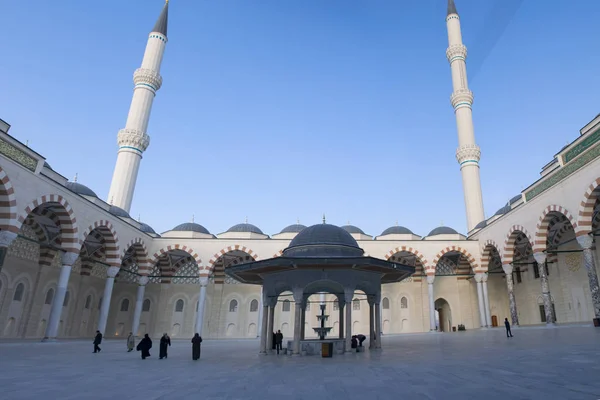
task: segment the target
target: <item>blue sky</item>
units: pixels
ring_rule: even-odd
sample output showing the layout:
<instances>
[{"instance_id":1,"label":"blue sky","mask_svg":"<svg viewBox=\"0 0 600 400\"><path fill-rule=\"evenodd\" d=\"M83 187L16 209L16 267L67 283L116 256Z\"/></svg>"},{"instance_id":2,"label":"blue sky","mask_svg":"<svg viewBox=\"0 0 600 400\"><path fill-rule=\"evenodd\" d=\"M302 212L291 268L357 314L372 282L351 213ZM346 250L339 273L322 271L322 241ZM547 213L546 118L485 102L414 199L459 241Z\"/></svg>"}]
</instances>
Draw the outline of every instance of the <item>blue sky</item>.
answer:
<instances>
[{"instance_id":1,"label":"blue sky","mask_svg":"<svg viewBox=\"0 0 600 400\"><path fill-rule=\"evenodd\" d=\"M168 42L162 72L164 83L155 100L149 127L151 144L142 161L131 214L162 232L192 218L217 234L246 218L270 235L299 220L306 225L319 223L324 212L329 223L341 225L349 222L376 236L397 221L423 236L442 222L465 233L466 227L461 177L455 157L457 138L454 114L448 100L452 90L446 51L445 0L219 0L171 0ZM132 73L140 64L148 34L162 8L162 0L45 1L25 0L3 3L0 117L12 125L11 134L45 156L54 169L70 178L77 172L80 180L106 199L117 153L116 134L124 126L132 93ZM475 95L474 118L477 142L482 148L481 173L486 216L490 216L510 198L538 179L540 170L561 147L578 136L580 128L598 113L596 94L600 88L597 22L600 17L598 1L502 1L456 0L468 53L469 84Z\"/></svg>"}]
</instances>

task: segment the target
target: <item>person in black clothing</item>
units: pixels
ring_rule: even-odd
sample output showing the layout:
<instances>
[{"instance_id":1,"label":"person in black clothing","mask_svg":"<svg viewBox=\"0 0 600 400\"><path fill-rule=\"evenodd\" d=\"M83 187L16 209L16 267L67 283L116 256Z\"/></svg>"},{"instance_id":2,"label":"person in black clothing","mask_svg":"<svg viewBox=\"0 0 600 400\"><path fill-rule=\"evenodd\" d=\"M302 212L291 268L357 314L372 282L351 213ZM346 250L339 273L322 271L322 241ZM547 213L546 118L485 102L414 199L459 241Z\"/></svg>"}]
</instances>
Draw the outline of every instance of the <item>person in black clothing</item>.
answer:
<instances>
[{"instance_id":1,"label":"person in black clothing","mask_svg":"<svg viewBox=\"0 0 600 400\"><path fill-rule=\"evenodd\" d=\"M101 351L101 348L98 346L101 344L103 335L97 329L95 338L93 342L94 345L94 349L93 353L96 353Z\"/></svg>"},{"instance_id":2,"label":"person in black clothing","mask_svg":"<svg viewBox=\"0 0 600 400\"><path fill-rule=\"evenodd\" d=\"M358 348L357 350L358 344L358 339L356 335L353 335L351 338L351 348L355 349L356 348L358 353Z\"/></svg>"},{"instance_id":3,"label":"person in black clothing","mask_svg":"<svg viewBox=\"0 0 600 400\"><path fill-rule=\"evenodd\" d=\"M511 330L510 324L507 318L505 318L505 325L506 329L507 337L513 337Z\"/></svg>"},{"instance_id":4,"label":"person in black clothing","mask_svg":"<svg viewBox=\"0 0 600 400\"><path fill-rule=\"evenodd\" d=\"M361 334L357 335L356 336L359 342L359 347L362 347L363 346L363 342L366 340L366 336Z\"/></svg>"},{"instance_id":5,"label":"person in black clothing","mask_svg":"<svg viewBox=\"0 0 600 400\"><path fill-rule=\"evenodd\" d=\"M159 359L167 358L167 352L168 346L172 346L171 345L170 337L166 334L168 333L164 333L160 340L160 346Z\"/></svg>"},{"instance_id":6,"label":"person in black clothing","mask_svg":"<svg viewBox=\"0 0 600 400\"><path fill-rule=\"evenodd\" d=\"M152 348L152 342L147 333L144 337L138 344L137 347L137 351L141 351L141 359L145 359L150 356L149 350Z\"/></svg>"},{"instance_id":7,"label":"person in black clothing","mask_svg":"<svg viewBox=\"0 0 600 400\"><path fill-rule=\"evenodd\" d=\"M197 360L200 358L201 348L201 344L202 340L201 335L200 337L198 333L196 333L191 341L192 343L192 356L193 360Z\"/></svg>"},{"instance_id":8,"label":"person in black clothing","mask_svg":"<svg viewBox=\"0 0 600 400\"><path fill-rule=\"evenodd\" d=\"M283 335L279 329L275 335L275 341L277 354L279 354L279 351L282 349Z\"/></svg>"}]
</instances>

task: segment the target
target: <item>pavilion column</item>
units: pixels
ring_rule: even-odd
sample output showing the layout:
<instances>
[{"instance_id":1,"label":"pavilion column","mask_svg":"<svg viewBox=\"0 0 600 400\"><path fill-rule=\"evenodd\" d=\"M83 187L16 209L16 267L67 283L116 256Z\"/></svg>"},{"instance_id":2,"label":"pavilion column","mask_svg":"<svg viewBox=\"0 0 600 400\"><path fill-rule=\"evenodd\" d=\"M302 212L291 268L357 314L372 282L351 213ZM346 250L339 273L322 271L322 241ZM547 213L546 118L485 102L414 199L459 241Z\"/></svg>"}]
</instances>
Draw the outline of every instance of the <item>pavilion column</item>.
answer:
<instances>
[{"instance_id":1,"label":"pavilion column","mask_svg":"<svg viewBox=\"0 0 600 400\"><path fill-rule=\"evenodd\" d=\"M113 266L108 268L107 273L107 277L100 311L98 329L104 336L108 317L114 283L114 279L118 273L120 269L118 266Z\"/></svg>"},{"instance_id":2,"label":"pavilion column","mask_svg":"<svg viewBox=\"0 0 600 400\"><path fill-rule=\"evenodd\" d=\"M301 318L300 335L300 339L303 340L305 339L305 328L304 330L306 318L306 313L307 301L303 301L302 305Z\"/></svg>"},{"instance_id":3,"label":"pavilion column","mask_svg":"<svg viewBox=\"0 0 600 400\"><path fill-rule=\"evenodd\" d=\"M504 271L507 287L509 301L509 305L511 317L511 322L512 326L519 326L517 307L514 292L513 269L513 264L503 264L502 267Z\"/></svg>"},{"instance_id":4,"label":"pavilion column","mask_svg":"<svg viewBox=\"0 0 600 400\"><path fill-rule=\"evenodd\" d=\"M375 322L374 297L372 296L368 296L369 312L369 335L370 339L369 348L371 349L376 347L375 344L376 336L375 329L375 325L374 320Z\"/></svg>"},{"instance_id":5,"label":"pavilion column","mask_svg":"<svg viewBox=\"0 0 600 400\"><path fill-rule=\"evenodd\" d=\"M138 284L136 300L131 331L135 338L138 334L138 333L143 304L146 284L149 282L149 278L146 276L140 276L138 282Z\"/></svg>"},{"instance_id":6,"label":"pavilion column","mask_svg":"<svg viewBox=\"0 0 600 400\"><path fill-rule=\"evenodd\" d=\"M583 251L584 264L587 271L593 306L594 308L594 326L599 327L600 325L600 288L592 249L593 243L593 237L587 235L582 236L578 236L577 240Z\"/></svg>"},{"instance_id":7,"label":"pavilion column","mask_svg":"<svg viewBox=\"0 0 600 400\"><path fill-rule=\"evenodd\" d=\"M489 302L488 289L487 282L488 278L488 274L483 272L482 277L483 298L485 314L486 327L491 327L492 325L490 307Z\"/></svg>"},{"instance_id":8,"label":"pavilion column","mask_svg":"<svg viewBox=\"0 0 600 400\"><path fill-rule=\"evenodd\" d=\"M346 345L345 351L349 352L353 349L351 348L352 328L352 302L354 294L354 288L345 288L344 292L345 306L346 310L345 323L345 347Z\"/></svg>"},{"instance_id":9,"label":"pavilion column","mask_svg":"<svg viewBox=\"0 0 600 400\"><path fill-rule=\"evenodd\" d=\"M18 236L18 234L7 230L2 230L0 233L0 272L4 264L4 261L10 245Z\"/></svg>"},{"instance_id":10,"label":"pavilion column","mask_svg":"<svg viewBox=\"0 0 600 400\"><path fill-rule=\"evenodd\" d=\"M374 306L375 310L375 349L381 349L381 337L382 339L381 330L382 326L381 317L381 294L382 293L378 292L375 298L375 302Z\"/></svg>"},{"instance_id":11,"label":"pavilion column","mask_svg":"<svg viewBox=\"0 0 600 400\"><path fill-rule=\"evenodd\" d=\"M483 273L476 273L475 278L477 290L478 302L480 322L481 328L484 328L486 324L485 312L484 305L483 295L482 278Z\"/></svg>"},{"instance_id":12,"label":"pavilion column","mask_svg":"<svg viewBox=\"0 0 600 400\"><path fill-rule=\"evenodd\" d=\"M269 308L268 301L264 298L265 296L264 289L261 296L261 300L262 308L261 306L262 314L261 330L260 341L260 354L267 354L267 346L268 342L267 338L269 337L268 333L269 313Z\"/></svg>"},{"instance_id":13,"label":"pavilion column","mask_svg":"<svg viewBox=\"0 0 600 400\"><path fill-rule=\"evenodd\" d=\"M60 320L63 309L63 305L73 264L74 264L78 257L76 253L67 252L62 254L62 265L55 294L53 299L48 323L43 341L55 340L57 335Z\"/></svg>"},{"instance_id":14,"label":"pavilion column","mask_svg":"<svg viewBox=\"0 0 600 400\"><path fill-rule=\"evenodd\" d=\"M268 320L267 331L263 333L267 338L267 352L271 352L273 345L273 336L275 307L277 303L277 298L269 299L268 304Z\"/></svg>"},{"instance_id":15,"label":"pavilion column","mask_svg":"<svg viewBox=\"0 0 600 400\"><path fill-rule=\"evenodd\" d=\"M435 275L427 275L428 291L429 303L430 325L430 331L432 332L436 331L435 311L434 294L434 288L433 284L435 279Z\"/></svg>"},{"instance_id":16,"label":"pavilion column","mask_svg":"<svg viewBox=\"0 0 600 400\"><path fill-rule=\"evenodd\" d=\"M547 255L542 252L534 253L534 257L538 265L538 269L541 283L543 300L544 304L544 309L546 317L546 326L552 326L555 324L553 312L553 307L546 269L546 265L545 264Z\"/></svg>"},{"instance_id":17,"label":"pavilion column","mask_svg":"<svg viewBox=\"0 0 600 400\"><path fill-rule=\"evenodd\" d=\"M302 316L303 289L294 289L295 310L294 329L294 333L293 354L299 356L300 352L301 330Z\"/></svg>"},{"instance_id":18,"label":"pavilion column","mask_svg":"<svg viewBox=\"0 0 600 400\"><path fill-rule=\"evenodd\" d=\"M343 339L344 337L344 309L345 303L342 301L341 303L338 298L339 323L338 321L339 335L339 339Z\"/></svg>"},{"instance_id":19,"label":"pavilion column","mask_svg":"<svg viewBox=\"0 0 600 400\"><path fill-rule=\"evenodd\" d=\"M206 298L206 294L208 282L208 277L200 277L199 281L200 285L198 305L196 320L195 332L202 336L204 315Z\"/></svg>"}]
</instances>

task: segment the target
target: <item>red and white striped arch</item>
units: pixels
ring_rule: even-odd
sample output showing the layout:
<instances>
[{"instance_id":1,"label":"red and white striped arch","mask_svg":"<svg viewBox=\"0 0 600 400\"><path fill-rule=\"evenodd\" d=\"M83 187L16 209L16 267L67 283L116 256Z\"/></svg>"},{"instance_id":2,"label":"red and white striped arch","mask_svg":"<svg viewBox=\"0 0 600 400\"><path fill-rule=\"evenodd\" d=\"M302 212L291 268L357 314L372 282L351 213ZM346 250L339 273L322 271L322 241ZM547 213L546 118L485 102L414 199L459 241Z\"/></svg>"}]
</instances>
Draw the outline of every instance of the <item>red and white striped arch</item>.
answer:
<instances>
[{"instance_id":1,"label":"red and white striped arch","mask_svg":"<svg viewBox=\"0 0 600 400\"><path fill-rule=\"evenodd\" d=\"M95 231L100 233L104 240L106 263L112 266L120 267L122 258L119 249L119 241L118 236L111 222L107 220L99 220L90 225L84 232L80 240L80 245L82 245L90 234Z\"/></svg>"},{"instance_id":2,"label":"red and white striped arch","mask_svg":"<svg viewBox=\"0 0 600 400\"><path fill-rule=\"evenodd\" d=\"M558 205L550 205L544 209L544 210L538 221L536 229L535 238L533 245L533 253L543 252L546 248L547 243L548 227L553 218L552 214L558 213L564 215L569 221L573 227L573 229L577 229L577 222L566 208Z\"/></svg>"}]
</instances>

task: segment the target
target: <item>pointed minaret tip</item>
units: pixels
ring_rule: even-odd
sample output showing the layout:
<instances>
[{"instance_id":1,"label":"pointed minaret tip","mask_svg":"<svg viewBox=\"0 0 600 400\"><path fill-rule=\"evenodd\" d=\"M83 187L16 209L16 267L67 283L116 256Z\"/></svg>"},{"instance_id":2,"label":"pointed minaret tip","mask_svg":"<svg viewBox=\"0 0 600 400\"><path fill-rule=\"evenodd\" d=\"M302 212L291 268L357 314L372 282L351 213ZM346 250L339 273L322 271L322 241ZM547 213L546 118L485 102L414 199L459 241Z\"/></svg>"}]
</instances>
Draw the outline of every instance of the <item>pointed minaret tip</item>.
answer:
<instances>
[{"instance_id":1,"label":"pointed minaret tip","mask_svg":"<svg viewBox=\"0 0 600 400\"><path fill-rule=\"evenodd\" d=\"M324 213L323 216L323 224L326 224L326 218Z\"/></svg>"},{"instance_id":2,"label":"pointed minaret tip","mask_svg":"<svg viewBox=\"0 0 600 400\"><path fill-rule=\"evenodd\" d=\"M76 183L78 178L78 174L76 173L73 179L73 182Z\"/></svg>"},{"instance_id":3,"label":"pointed minaret tip","mask_svg":"<svg viewBox=\"0 0 600 400\"><path fill-rule=\"evenodd\" d=\"M167 36L168 18L168 9L169 1L167 0L165 3L157 21L154 26L152 32L157 32L162 34L166 37Z\"/></svg>"},{"instance_id":4,"label":"pointed minaret tip","mask_svg":"<svg viewBox=\"0 0 600 400\"><path fill-rule=\"evenodd\" d=\"M195 216L196 215L192 214L191 222L194 223L195 221Z\"/></svg>"},{"instance_id":5,"label":"pointed minaret tip","mask_svg":"<svg viewBox=\"0 0 600 400\"><path fill-rule=\"evenodd\" d=\"M448 15L455 14L459 15L458 14L454 0L448 0L447 16Z\"/></svg>"}]
</instances>

